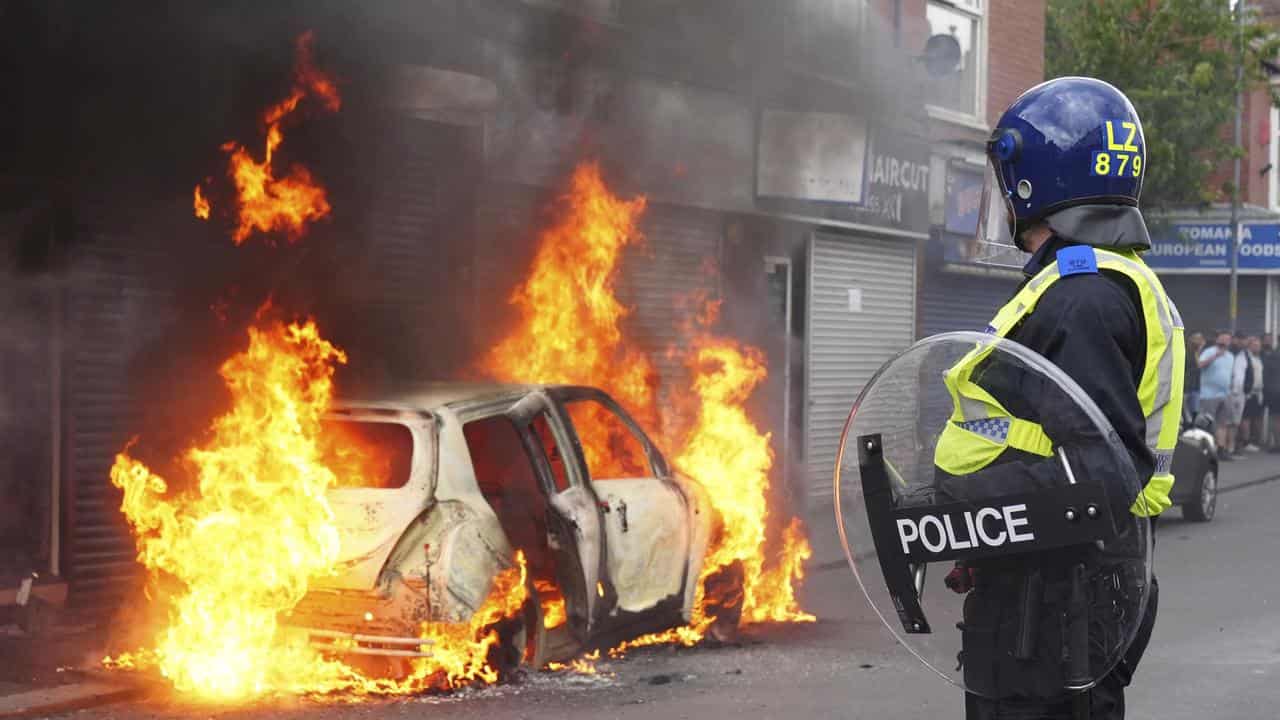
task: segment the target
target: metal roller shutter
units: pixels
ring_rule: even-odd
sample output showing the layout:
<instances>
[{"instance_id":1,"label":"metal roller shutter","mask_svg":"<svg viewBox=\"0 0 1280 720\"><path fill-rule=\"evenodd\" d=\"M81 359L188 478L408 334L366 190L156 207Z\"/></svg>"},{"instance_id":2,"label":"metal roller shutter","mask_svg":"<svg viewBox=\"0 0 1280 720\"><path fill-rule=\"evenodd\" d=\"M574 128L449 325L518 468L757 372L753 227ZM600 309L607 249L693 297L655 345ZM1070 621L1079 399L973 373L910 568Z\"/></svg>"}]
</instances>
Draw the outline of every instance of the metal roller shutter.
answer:
<instances>
[{"instance_id":1,"label":"metal roller shutter","mask_svg":"<svg viewBox=\"0 0 1280 720\"><path fill-rule=\"evenodd\" d=\"M65 311L66 337L64 368L64 408L67 503L64 572L69 582L71 607L107 613L139 575L134 542L120 509L121 493L110 483L109 472L115 454L125 446L130 428L135 426L128 394L130 362L165 326L168 319L159 316L172 302L171 292L147 280L138 256L123 239L100 236L77 253Z\"/></svg>"},{"instance_id":2,"label":"metal roller shutter","mask_svg":"<svg viewBox=\"0 0 1280 720\"><path fill-rule=\"evenodd\" d=\"M719 260L719 241L724 221L718 213L688 208L651 204L640 222L645 244L628 250L623 261L619 287L619 299L633 310L627 325L637 336L650 356L660 377L659 402L664 405L669 393L687 392L689 383L684 354L688 344L687 321L696 308L689 304L695 290L706 290L713 299L719 294L718 273L709 272L708 264Z\"/></svg>"},{"instance_id":3,"label":"metal roller shutter","mask_svg":"<svg viewBox=\"0 0 1280 720\"><path fill-rule=\"evenodd\" d=\"M868 239L815 233L810 241L805 378L805 452L811 495L829 498L840 434L850 409L863 386L887 359L912 344L915 334L916 246L909 242Z\"/></svg>"},{"instance_id":4,"label":"metal roller shutter","mask_svg":"<svg viewBox=\"0 0 1280 720\"><path fill-rule=\"evenodd\" d=\"M945 332L968 330L983 331L997 310L1011 298L1019 283L1017 278L1001 275L973 274L943 271L934 271L921 283L920 304L921 324L920 335L924 337Z\"/></svg>"},{"instance_id":5,"label":"metal roller shutter","mask_svg":"<svg viewBox=\"0 0 1280 720\"><path fill-rule=\"evenodd\" d=\"M1202 275L1166 274L1159 278L1181 314L1188 333L1200 331L1208 337L1217 330L1228 328L1229 277L1225 275ZM1247 333L1263 333L1266 317L1266 277L1249 275L1239 277L1238 316L1238 328Z\"/></svg>"},{"instance_id":6,"label":"metal roller shutter","mask_svg":"<svg viewBox=\"0 0 1280 720\"><path fill-rule=\"evenodd\" d=\"M375 171L369 176L369 212L365 242L348 245L361 251L349 260L364 281L349 283L359 320L346 326L353 335L352 346L367 353L357 361L367 365L376 359L381 371L395 381L415 382L446 373L468 358L467 327L459 313L441 312L453 299L470 295L472 200L472 184L467 174L479 166L471 128L401 117L389 125L375 150Z\"/></svg>"}]
</instances>

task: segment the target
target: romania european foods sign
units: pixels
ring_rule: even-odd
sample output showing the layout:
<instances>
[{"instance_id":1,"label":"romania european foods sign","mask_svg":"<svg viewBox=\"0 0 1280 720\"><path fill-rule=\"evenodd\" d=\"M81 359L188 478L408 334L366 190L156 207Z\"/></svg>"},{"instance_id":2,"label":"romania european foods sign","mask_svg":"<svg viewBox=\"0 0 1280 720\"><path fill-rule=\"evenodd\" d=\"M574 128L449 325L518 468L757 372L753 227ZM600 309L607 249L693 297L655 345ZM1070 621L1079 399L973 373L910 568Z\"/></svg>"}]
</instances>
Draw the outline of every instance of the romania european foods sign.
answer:
<instances>
[{"instance_id":1,"label":"romania european foods sign","mask_svg":"<svg viewBox=\"0 0 1280 720\"><path fill-rule=\"evenodd\" d=\"M1199 224L1173 224L1157 230L1152 239L1154 247L1143 256L1148 265L1159 270L1180 270L1196 272L1229 272L1231 265L1231 227L1225 223L1203 223ZM1242 226L1239 254L1239 268L1243 271L1280 273L1280 224L1266 223L1250 223Z\"/></svg>"}]
</instances>

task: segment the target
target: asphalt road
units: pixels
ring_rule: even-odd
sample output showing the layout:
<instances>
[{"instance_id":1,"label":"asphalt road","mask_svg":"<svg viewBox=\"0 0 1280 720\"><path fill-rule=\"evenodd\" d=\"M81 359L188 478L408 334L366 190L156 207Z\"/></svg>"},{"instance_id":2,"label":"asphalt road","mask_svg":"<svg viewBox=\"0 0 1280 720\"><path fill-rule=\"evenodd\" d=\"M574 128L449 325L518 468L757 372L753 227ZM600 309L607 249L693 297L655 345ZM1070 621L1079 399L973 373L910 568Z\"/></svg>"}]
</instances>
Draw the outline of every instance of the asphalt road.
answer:
<instances>
[{"instance_id":1,"label":"asphalt road","mask_svg":"<svg viewBox=\"0 0 1280 720\"><path fill-rule=\"evenodd\" d=\"M487 720L545 717L562 719L643 718L777 718L781 720L812 718L962 718L961 693L919 667L890 637L867 607L848 569L830 564L813 572L805 592L807 607L821 618L815 624L759 629L734 646L642 650L623 660L600 662L601 677L540 673L511 684L447 696L326 705L305 701L277 701L251 708L194 707L158 698L82 711L66 717L141 718L159 717L260 718L287 716L331 719L423 717ZM1161 607L1155 635L1129 695L1130 717L1237 720L1277 717L1280 696L1280 481L1234 488L1221 496L1217 520L1207 525L1181 521L1176 510L1162 523L1157 541L1157 570L1161 583Z\"/></svg>"}]
</instances>

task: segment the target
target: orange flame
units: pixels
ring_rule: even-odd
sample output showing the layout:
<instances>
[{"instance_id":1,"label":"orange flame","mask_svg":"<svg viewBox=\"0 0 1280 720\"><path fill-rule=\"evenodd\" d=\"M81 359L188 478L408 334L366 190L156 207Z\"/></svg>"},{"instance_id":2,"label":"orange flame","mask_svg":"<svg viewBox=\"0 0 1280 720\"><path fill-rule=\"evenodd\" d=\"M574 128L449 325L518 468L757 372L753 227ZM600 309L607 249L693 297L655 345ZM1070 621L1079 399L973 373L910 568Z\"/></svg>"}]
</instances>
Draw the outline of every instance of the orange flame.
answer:
<instances>
[{"instance_id":1,"label":"orange flame","mask_svg":"<svg viewBox=\"0 0 1280 720\"><path fill-rule=\"evenodd\" d=\"M544 627L549 630L564 624L567 619L565 600L561 591L553 582L542 579L534 579L535 590L539 595Z\"/></svg>"},{"instance_id":2,"label":"orange flame","mask_svg":"<svg viewBox=\"0 0 1280 720\"><path fill-rule=\"evenodd\" d=\"M210 218L211 207L209 202L203 193L199 184L194 187L193 200L193 206L195 215L197 218L206 220Z\"/></svg>"},{"instance_id":3,"label":"orange flame","mask_svg":"<svg viewBox=\"0 0 1280 720\"><path fill-rule=\"evenodd\" d=\"M331 572L338 556L338 533L323 492L338 482L335 474L321 463L320 421L331 400L334 366L347 360L342 351L321 338L314 323L249 328L249 348L225 362L220 371L234 402L231 411L214 421L207 442L188 451L183 459L199 484L194 492L174 497L168 493L168 483L123 451L110 471L112 483L125 491L122 509L137 534L138 560L153 572L162 572L182 582L184 592L168 599L171 621L155 649L155 662L177 688L208 697L238 697L325 673L329 669L314 656L275 649L276 614L290 609L306 594L309 578Z\"/></svg>"},{"instance_id":4,"label":"orange flame","mask_svg":"<svg viewBox=\"0 0 1280 720\"><path fill-rule=\"evenodd\" d=\"M624 202L608 193L595 164L584 165L573 174L568 194L562 199L568 210L544 233L528 279L514 291L511 301L523 321L490 352L482 363L488 375L504 379L606 387L645 427L654 428L658 420L654 390L655 372L648 356L626 341L620 324L629 311L617 300L614 289L619 255L626 246L641 239L636 224L646 205L643 197ZM600 457L598 448L640 448L619 438L595 436L621 430L610 422L581 422L578 427L592 436L581 438L589 467L618 470L643 463L643 457ZM597 406L586 406L585 412L603 412Z\"/></svg>"},{"instance_id":5,"label":"orange flame","mask_svg":"<svg viewBox=\"0 0 1280 720\"><path fill-rule=\"evenodd\" d=\"M432 656L413 660L411 674L400 680L368 678L340 661L321 657L305 643L292 642L278 626L278 616L297 606L313 578L334 574L341 541L325 491L362 472L379 459L335 436L320 422L332 404L334 368L347 360L344 352L321 337L315 323L270 323L261 321L249 330L249 348L225 361L220 371L232 398L232 408L213 422L206 440L182 458L196 484L188 492L171 493L167 482L123 450L111 470L112 483L124 490L123 511L135 531L140 561L156 579L176 580L156 586L180 589L159 596L169 619L154 648L104 660L108 668L157 668L180 690L206 699L229 700L277 691L296 692L407 693L497 680L498 673L488 660L498 638L494 624L517 615L527 599L524 556L518 552L513 566L498 574L487 599L465 624L425 623L420 632Z\"/></svg>"},{"instance_id":6,"label":"orange flame","mask_svg":"<svg viewBox=\"0 0 1280 720\"><path fill-rule=\"evenodd\" d=\"M242 245L254 231L264 233L281 232L290 244L301 238L310 223L328 216L331 210L325 189L314 180L309 170L301 165L292 165L285 176L278 177L273 166L275 152L283 141L282 122L298 109L302 99L315 97L326 111L336 112L342 103L335 82L313 66L313 34L307 31L297 41L293 86L288 96L265 111L263 121L266 131L265 153L262 162L256 161L246 148L232 141L224 144L221 149L229 153L228 173L237 190L237 225L232 234L233 243Z\"/></svg>"},{"instance_id":7,"label":"orange flame","mask_svg":"<svg viewBox=\"0 0 1280 720\"><path fill-rule=\"evenodd\" d=\"M609 193L594 162L576 168L558 220L544 232L529 275L511 297L520 323L481 360L485 373L501 380L595 385L607 390L649 429L686 429L675 441L674 467L704 487L724 524L706 558L691 625L629 642L622 648L676 642L691 645L699 641L716 621L716 612L729 598L708 596L708 579L740 564L742 575L741 623L813 621L813 617L800 609L794 593L810 551L801 525L794 520L777 539L769 537L769 474L773 463L770 436L752 423L743 406L768 373L762 352L705 330L715 320L717 302L702 300L689 325L692 351L685 360L693 376L691 392L671 395L691 399L681 407L658 410L652 362L625 332L623 323L628 313L613 291L624 248L641 239L637 225L646 205L643 197L625 201ZM594 457L602 452L616 452L630 445L608 438L582 437L589 467L624 468L638 463L627 457ZM574 426L589 433L614 426L604 422L576 422ZM780 546L771 556L766 550L772 544Z\"/></svg>"},{"instance_id":8,"label":"orange flame","mask_svg":"<svg viewBox=\"0 0 1280 720\"><path fill-rule=\"evenodd\" d=\"M552 662L547 664L546 669L553 672L563 672L567 671L582 675L598 675L601 673L595 663L600 659L600 650L595 650L593 652L572 660L568 663Z\"/></svg>"}]
</instances>

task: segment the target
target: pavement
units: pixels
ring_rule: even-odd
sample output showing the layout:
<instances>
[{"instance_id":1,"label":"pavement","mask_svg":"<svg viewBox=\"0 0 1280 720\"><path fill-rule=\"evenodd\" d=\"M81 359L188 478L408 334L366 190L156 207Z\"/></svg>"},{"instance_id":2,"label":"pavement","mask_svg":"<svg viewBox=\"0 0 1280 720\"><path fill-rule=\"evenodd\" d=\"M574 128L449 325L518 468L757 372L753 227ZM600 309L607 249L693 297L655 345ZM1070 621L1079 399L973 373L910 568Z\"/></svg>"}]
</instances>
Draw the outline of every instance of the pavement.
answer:
<instances>
[{"instance_id":1,"label":"pavement","mask_svg":"<svg viewBox=\"0 0 1280 720\"><path fill-rule=\"evenodd\" d=\"M737 644L689 649L657 648L636 651L625 659L601 661L598 676L536 672L511 683L448 695L346 702L276 699L233 707L194 705L164 693L69 713L53 708L43 714L63 718L165 718L198 716L252 720L304 716L321 720L416 717L426 714L460 719L503 720L547 716L567 720L617 718L774 718L790 720L813 718L963 718L962 693L925 670L893 640L867 605L844 562L832 526L815 508L810 521L816 554L802 595L804 606L819 617L813 624L753 628ZM1251 720L1275 716L1280 699L1280 551L1280 456L1259 455L1222 465L1218 515L1212 523L1185 522L1174 509L1163 519L1158 533L1156 569L1161 583L1160 611L1155 635L1128 695L1130 717L1158 717L1162 720Z\"/></svg>"}]
</instances>

